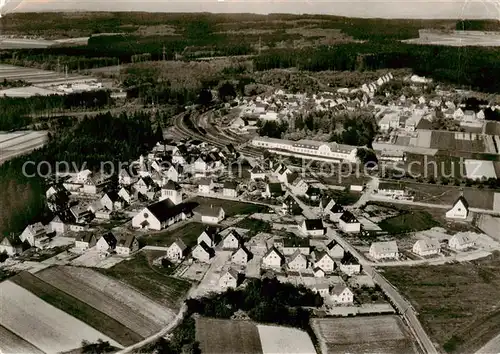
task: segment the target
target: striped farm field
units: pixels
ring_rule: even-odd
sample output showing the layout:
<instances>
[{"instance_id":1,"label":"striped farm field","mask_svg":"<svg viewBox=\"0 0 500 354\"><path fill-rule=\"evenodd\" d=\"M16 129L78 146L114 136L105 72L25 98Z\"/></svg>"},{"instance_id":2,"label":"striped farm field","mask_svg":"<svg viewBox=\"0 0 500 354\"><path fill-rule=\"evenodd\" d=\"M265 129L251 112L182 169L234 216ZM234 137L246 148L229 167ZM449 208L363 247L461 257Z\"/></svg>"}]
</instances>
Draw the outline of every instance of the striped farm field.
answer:
<instances>
[{"instance_id":1,"label":"striped farm field","mask_svg":"<svg viewBox=\"0 0 500 354\"><path fill-rule=\"evenodd\" d=\"M29 354L43 354L43 352L22 338L0 325L0 352L3 353Z\"/></svg>"},{"instance_id":2,"label":"striped farm field","mask_svg":"<svg viewBox=\"0 0 500 354\"><path fill-rule=\"evenodd\" d=\"M110 317L142 337L147 337L157 332L171 322L175 316L173 311L160 305L132 288L118 281L86 268L63 266L58 266L46 269L36 274L37 277L64 292L74 297Z\"/></svg>"},{"instance_id":3,"label":"striped farm field","mask_svg":"<svg viewBox=\"0 0 500 354\"><path fill-rule=\"evenodd\" d=\"M7 280L0 284L0 325L40 350L46 353L57 353L70 351L80 347L83 340L94 342L100 339L108 342L115 347L122 347L117 342L79 320L42 300L32 293L11 281Z\"/></svg>"},{"instance_id":4,"label":"striped farm field","mask_svg":"<svg viewBox=\"0 0 500 354\"><path fill-rule=\"evenodd\" d=\"M34 294L51 305L80 320L123 345L126 346L133 344L142 340L143 338L114 319L108 316L85 303L45 282L29 272L23 272L9 279L13 282Z\"/></svg>"}]
</instances>

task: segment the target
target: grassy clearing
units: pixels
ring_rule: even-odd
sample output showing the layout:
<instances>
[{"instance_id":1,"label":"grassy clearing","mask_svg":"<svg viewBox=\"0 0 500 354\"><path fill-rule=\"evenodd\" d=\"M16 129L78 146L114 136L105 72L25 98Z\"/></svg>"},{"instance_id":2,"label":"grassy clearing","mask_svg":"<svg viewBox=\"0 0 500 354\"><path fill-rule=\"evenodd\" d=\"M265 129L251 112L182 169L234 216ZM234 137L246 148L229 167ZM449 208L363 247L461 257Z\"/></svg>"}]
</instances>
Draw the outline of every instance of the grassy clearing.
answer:
<instances>
[{"instance_id":1,"label":"grassy clearing","mask_svg":"<svg viewBox=\"0 0 500 354\"><path fill-rule=\"evenodd\" d=\"M230 217L235 215L248 214L263 212L267 211L269 209L265 206L248 203L241 202L222 199L211 198L201 197L195 197L192 201L205 206L221 207L225 210L226 217Z\"/></svg>"},{"instance_id":2,"label":"grassy clearing","mask_svg":"<svg viewBox=\"0 0 500 354\"><path fill-rule=\"evenodd\" d=\"M169 276L169 271L164 271L160 268L153 268L148 261L146 255L142 253L138 253L133 259L124 261L108 269L99 269L99 271L106 275L117 279L135 288L145 295L158 302L172 308L179 308L187 292L191 286L190 282Z\"/></svg>"},{"instance_id":3,"label":"grassy clearing","mask_svg":"<svg viewBox=\"0 0 500 354\"><path fill-rule=\"evenodd\" d=\"M25 289L36 295L41 299L53 306L58 308L68 314L86 323L100 332L114 339L122 345L127 346L137 342L143 339L140 335L134 332L117 321L83 302L62 291L47 283L28 272L23 272L11 278L11 281L21 286Z\"/></svg>"},{"instance_id":4,"label":"grassy clearing","mask_svg":"<svg viewBox=\"0 0 500 354\"><path fill-rule=\"evenodd\" d=\"M386 219L382 221L378 224L382 230L386 231L391 234L401 234L409 232L419 231L429 229L436 226L441 224L435 220L429 212L423 211L406 211L401 214L397 216Z\"/></svg>"},{"instance_id":5,"label":"grassy clearing","mask_svg":"<svg viewBox=\"0 0 500 354\"><path fill-rule=\"evenodd\" d=\"M397 268L389 267L384 270L384 276L404 294L411 302L417 311L420 319L430 336L448 352L470 353L474 352L500 332L500 312L498 300L500 295L500 253L496 252L489 258L469 263L444 265L440 266L424 266Z\"/></svg>"},{"instance_id":6,"label":"grassy clearing","mask_svg":"<svg viewBox=\"0 0 500 354\"><path fill-rule=\"evenodd\" d=\"M182 239L185 244L189 247L196 245L197 240L198 236L202 233L206 226L202 223L190 222L182 226L172 230L169 230L157 233L151 234L140 239L141 243L149 245L159 246L163 246L168 247L178 238Z\"/></svg>"},{"instance_id":7,"label":"grassy clearing","mask_svg":"<svg viewBox=\"0 0 500 354\"><path fill-rule=\"evenodd\" d=\"M241 228L250 230L249 231L247 235L248 236L253 236L261 232L270 232L272 229L271 224L268 222L258 219L248 217L236 223L235 227Z\"/></svg>"}]
</instances>

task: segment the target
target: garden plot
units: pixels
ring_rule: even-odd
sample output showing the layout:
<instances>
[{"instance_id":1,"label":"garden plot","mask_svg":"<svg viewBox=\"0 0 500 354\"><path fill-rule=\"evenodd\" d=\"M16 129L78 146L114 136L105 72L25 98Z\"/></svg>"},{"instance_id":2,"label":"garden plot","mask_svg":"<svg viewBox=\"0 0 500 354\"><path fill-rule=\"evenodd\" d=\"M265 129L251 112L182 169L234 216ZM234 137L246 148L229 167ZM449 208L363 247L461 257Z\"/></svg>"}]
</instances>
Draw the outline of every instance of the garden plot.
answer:
<instances>
[{"instance_id":1,"label":"garden plot","mask_svg":"<svg viewBox=\"0 0 500 354\"><path fill-rule=\"evenodd\" d=\"M85 268L69 267L52 267L36 275L44 281L88 304L105 314L113 318L141 336L146 337L154 333L172 321L174 315L172 311L164 308L131 288L119 282L94 271Z\"/></svg>"},{"instance_id":2,"label":"garden plot","mask_svg":"<svg viewBox=\"0 0 500 354\"><path fill-rule=\"evenodd\" d=\"M416 353L416 351L409 334L403 323L399 317L390 315L391 316L375 316L371 317L367 316L352 318L314 318L311 323L321 345L322 351L336 353L361 353L365 352L376 353Z\"/></svg>"},{"instance_id":3,"label":"garden plot","mask_svg":"<svg viewBox=\"0 0 500 354\"><path fill-rule=\"evenodd\" d=\"M81 256L74 259L70 264L76 266L91 267L107 269L110 268L123 261L125 258L118 256L109 256L102 258L103 254L98 251L95 247L94 247L84 252Z\"/></svg>"},{"instance_id":4,"label":"garden plot","mask_svg":"<svg viewBox=\"0 0 500 354\"><path fill-rule=\"evenodd\" d=\"M258 330L262 347L262 352L265 354L294 354L292 353L301 354L315 354L316 351L309 335L305 332L296 328L264 325L257 325Z\"/></svg>"},{"instance_id":5,"label":"garden plot","mask_svg":"<svg viewBox=\"0 0 500 354\"><path fill-rule=\"evenodd\" d=\"M107 341L113 346L121 348L121 346L113 340L82 322L43 301L28 291L10 281L5 281L0 284L0 324L12 332L46 353L56 353L69 351L80 347L83 340L94 342L100 339Z\"/></svg>"},{"instance_id":6,"label":"garden plot","mask_svg":"<svg viewBox=\"0 0 500 354\"><path fill-rule=\"evenodd\" d=\"M43 352L38 349L31 344L2 326L0 326L0 352L5 353L28 354L43 354Z\"/></svg>"},{"instance_id":7,"label":"garden plot","mask_svg":"<svg viewBox=\"0 0 500 354\"><path fill-rule=\"evenodd\" d=\"M217 251L215 257L211 261L210 267L206 273L198 287L195 291L196 296L204 296L211 292L218 291L220 290L219 283L219 279L232 253L232 251Z\"/></svg>"}]
</instances>

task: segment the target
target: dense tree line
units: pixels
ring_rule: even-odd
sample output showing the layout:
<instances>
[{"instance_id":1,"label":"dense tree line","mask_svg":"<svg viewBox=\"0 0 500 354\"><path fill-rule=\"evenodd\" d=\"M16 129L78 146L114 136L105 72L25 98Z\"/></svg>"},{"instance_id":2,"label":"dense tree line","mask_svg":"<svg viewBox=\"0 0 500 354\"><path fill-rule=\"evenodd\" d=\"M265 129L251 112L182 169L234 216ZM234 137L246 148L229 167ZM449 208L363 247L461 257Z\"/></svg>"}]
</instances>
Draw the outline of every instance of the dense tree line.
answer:
<instances>
[{"instance_id":1,"label":"dense tree line","mask_svg":"<svg viewBox=\"0 0 500 354\"><path fill-rule=\"evenodd\" d=\"M352 43L319 47L315 49L293 50L277 50L264 53L254 59L254 66L256 70L267 70L275 68L282 68L297 67L304 70L316 71L331 70L343 71L411 68L417 74L431 77L437 80L470 87L474 89L490 92L496 92L500 90L500 82L488 79L500 75L500 63L498 59L500 52L499 48L473 47L455 47L407 44L399 42L368 42L364 43Z\"/></svg>"},{"instance_id":2,"label":"dense tree line","mask_svg":"<svg viewBox=\"0 0 500 354\"><path fill-rule=\"evenodd\" d=\"M188 310L191 313L198 313L205 316L219 318L230 318L236 311L241 310L246 311L250 318L258 322L269 323L273 323L292 326L305 329L309 328L309 323L310 311L303 308L306 307L315 307L322 306L323 302L322 298L318 294L314 294L311 290L303 286L295 287L294 285L286 283L281 283L275 278L271 279L253 279L248 282L247 286L240 290L228 290L227 292L197 299L191 299L187 300Z\"/></svg>"},{"instance_id":3,"label":"dense tree line","mask_svg":"<svg viewBox=\"0 0 500 354\"><path fill-rule=\"evenodd\" d=\"M32 121L29 115L47 113L74 108L101 108L110 105L112 102L109 91L103 90L95 91L76 93L65 95L35 96L27 98L11 97L6 97L0 98L0 130L11 130L24 127Z\"/></svg>"},{"instance_id":4,"label":"dense tree line","mask_svg":"<svg viewBox=\"0 0 500 354\"><path fill-rule=\"evenodd\" d=\"M44 197L45 193L44 176L50 171L55 172L56 162L64 161L80 170L86 168L96 171L100 170L101 163L109 161L116 167L119 162L126 162L136 159L140 154L150 150L160 138L152 127L149 115L145 113L139 113L128 115L124 113L119 116L113 116L108 113L84 119L77 124L73 124L59 132L54 132L47 145L27 155L15 158L6 162L0 166L0 206L0 234L11 232L19 232L30 222L44 218L46 210ZM28 165L23 172L23 165L31 160L34 164Z\"/></svg>"}]
</instances>

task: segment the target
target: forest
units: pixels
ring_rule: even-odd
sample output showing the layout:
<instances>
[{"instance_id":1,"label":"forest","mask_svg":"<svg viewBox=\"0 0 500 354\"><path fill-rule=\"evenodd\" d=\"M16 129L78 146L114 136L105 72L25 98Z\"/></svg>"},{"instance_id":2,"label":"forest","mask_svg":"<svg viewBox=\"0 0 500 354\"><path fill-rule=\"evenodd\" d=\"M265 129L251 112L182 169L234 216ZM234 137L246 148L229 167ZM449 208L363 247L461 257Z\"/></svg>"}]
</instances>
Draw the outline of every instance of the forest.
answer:
<instances>
[{"instance_id":1,"label":"forest","mask_svg":"<svg viewBox=\"0 0 500 354\"><path fill-rule=\"evenodd\" d=\"M15 158L6 162L0 166L0 206L0 235L12 232L20 232L29 223L41 220L47 221L47 211L45 207L45 181L41 176L46 175L50 170L55 171L55 163L60 160L96 171L100 169L102 162L109 161L114 164L131 161L152 148L158 140L162 139L161 130L153 128L149 115L145 113L139 113L132 115L122 114L116 117L108 113L91 118L85 118L77 124L73 124L57 132L52 132L47 145L27 155ZM28 165L23 174L23 164L28 161L32 161L36 164L45 161L49 164L40 165L38 173L33 165ZM34 177L26 177L33 174L37 175Z\"/></svg>"}]
</instances>

